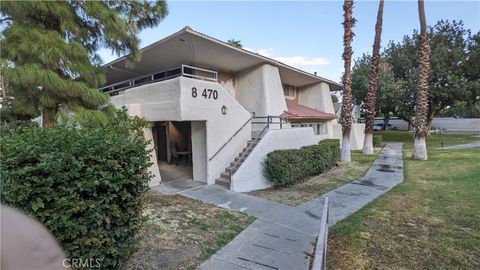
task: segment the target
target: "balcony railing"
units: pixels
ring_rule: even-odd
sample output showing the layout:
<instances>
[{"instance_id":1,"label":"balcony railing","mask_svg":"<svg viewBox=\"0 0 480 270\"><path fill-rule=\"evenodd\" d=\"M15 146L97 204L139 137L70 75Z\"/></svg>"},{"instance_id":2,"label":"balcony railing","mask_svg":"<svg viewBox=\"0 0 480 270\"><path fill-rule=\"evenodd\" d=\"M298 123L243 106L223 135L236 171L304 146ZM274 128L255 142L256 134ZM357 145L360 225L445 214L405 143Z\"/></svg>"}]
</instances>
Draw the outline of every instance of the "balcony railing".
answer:
<instances>
[{"instance_id":1,"label":"balcony railing","mask_svg":"<svg viewBox=\"0 0 480 270\"><path fill-rule=\"evenodd\" d=\"M101 88L99 90L111 96L122 94L127 89L138 86L152 83L170 79L176 77L182 76L202 80L218 82L218 73L214 71L209 70L188 65L181 65L181 66L174 68L157 72L127 80L108 85Z\"/></svg>"}]
</instances>

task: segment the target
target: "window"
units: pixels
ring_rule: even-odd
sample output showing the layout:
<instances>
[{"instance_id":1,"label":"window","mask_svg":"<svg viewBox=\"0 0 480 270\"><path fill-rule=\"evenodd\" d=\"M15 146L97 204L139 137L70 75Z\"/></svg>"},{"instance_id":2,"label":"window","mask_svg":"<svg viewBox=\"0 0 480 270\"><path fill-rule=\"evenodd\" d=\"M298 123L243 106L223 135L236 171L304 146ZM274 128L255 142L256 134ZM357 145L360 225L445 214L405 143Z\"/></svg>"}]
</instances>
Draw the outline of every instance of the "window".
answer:
<instances>
[{"instance_id":1,"label":"window","mask_svg":"<svg viewBox=\"0 0 480 270\"><path fill-rule=\"evenodd\" d=\"M292 128L305 127L311 127L316 135L326 135L327 133L326 123L324 122L317 122L315 123L292 123L291 126Z\"/></svg>"},{"instance_id":2,"label":"window","mask_svg":"<svg viewBox=\"0 0 480 270\"><path fill-rule=\"evenodd\" d=\"M325 135L327 134L327 130L324 122L320 123L317 123L316 126L316 135Z\"/></svg>"},{"instance_id":3,"label":"window","mask_svg":"<svg viewBox=\"0 0 480 270\"><path fill-rule=\"evenodd\" d=\"M290 85L284 84L283 86L284 96L287 98L295 98L296 94L296 87Z\"/></svg>"}]
</instances>

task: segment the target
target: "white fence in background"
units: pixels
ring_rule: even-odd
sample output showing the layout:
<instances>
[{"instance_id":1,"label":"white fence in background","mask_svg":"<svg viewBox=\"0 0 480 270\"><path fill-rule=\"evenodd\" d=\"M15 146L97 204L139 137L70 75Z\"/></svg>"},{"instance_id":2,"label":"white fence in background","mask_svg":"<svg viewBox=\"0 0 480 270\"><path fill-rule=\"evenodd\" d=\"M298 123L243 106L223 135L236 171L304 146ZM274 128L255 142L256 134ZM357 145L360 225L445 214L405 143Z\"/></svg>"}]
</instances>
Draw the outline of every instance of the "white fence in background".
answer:
<instances>
[{"instance_id":1,"label":"white fence in background","mask_svg":"<svg viewBox=\"0 0 480 270\"><path fill-rule=\"evenodd\" d=\"M480 131L480 118L458 118L458 119L451 117L452 118L448 117L444 118L434 118L432 125L432 128L436 128L445 129L452 131L458 130L459 131ZM406 121L399 119L394 118L389 120L389 124L393 125L399 130L413 130L413 127L409 125ZM375 124L379 124L383 123L383 118L375 118Z\"/></svg>"}]
</instances>

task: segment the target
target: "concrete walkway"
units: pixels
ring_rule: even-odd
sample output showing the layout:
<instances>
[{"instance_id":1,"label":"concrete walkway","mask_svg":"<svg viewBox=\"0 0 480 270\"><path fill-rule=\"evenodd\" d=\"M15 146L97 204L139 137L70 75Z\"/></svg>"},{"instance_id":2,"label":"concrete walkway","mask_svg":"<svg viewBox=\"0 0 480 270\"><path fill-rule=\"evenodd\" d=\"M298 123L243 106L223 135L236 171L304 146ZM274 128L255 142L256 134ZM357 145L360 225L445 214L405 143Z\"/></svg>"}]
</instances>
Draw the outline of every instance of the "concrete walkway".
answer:
<instances>
[{"instance_id":1,"label":"concrete walkway","mask_svg":"<svg viewBox=\"0 0 480 270\"><path fill-rule=\"evenodd\" d=\"M449 146L441 148L435 148L438 149L448 150L459 149L465 149L476 148L480 148L480 142L474 142L472 143L463 144L457 145Z\"/></svg>"},{"instance_id":2,"label":"concrete walkway","mask_svg":"<svg viewBox=\"0 0 480 270\"><path fill-rule=\"evenodd\" d=\"M205 185L205 183L188 179L176 179L178 180L168 181L162 181L160 185L155 186L151 188L163 194L168 195L174 195L179 193L180 192L191 189L196 187Z\"/></svg>"},{"instance_id":3,"label":"concrete walkway","mask_svg":"<svg viewBox=\"0 0 480 270\"><path fill-rule=\"evenodd\" d=\"M365 176L348 184L344 185L321 196L298 206L298 208L302 209L308 213L314 215L319 215L323 206L323 198L328 196L330 203L329 225L331 226L362 208L367 204L386 192L403 181L402 143L388 143L368 171Z\"/></svg>"},{"instance_id":4,"label":"concrete walkway","mask_svg":"<svg viewBox=\"0 0 480 270\"><path fill-rule=\"evenodd\" d=\"M312 254L315 241L320 225L320 217L310 215L298 208L240 193L228 191L215 185L210 185L191 189L177 194L199 200L235 211L243 212L256 217L258 219L226 246L201 265L199 269L211 270L220 269L257 269L261 270L284 269L309 269L309 258L308 254Z\"/></svg>"},{"instance_id":5,"label":"concrete walkway","mask_svg":"<svg viewBox=\"0 0 480 270\"><path fill-rule=\"evenodd\" d=\"M402 143L388 143L365 176L348 184L340 187L297 207L290 206L240 193L231 192L214 185L197 187L177 193L184 196L202 201L235 211L243 212L258 217L256 221L208 260L199 266L199 269L211 270L220 269L241 269L270 270L274 269L305 270L309 268L310 259L320 226L324 197L328 195L330 202L330 226L358 210L399 183L403 181Z\"/></svg>"}]
</instances>

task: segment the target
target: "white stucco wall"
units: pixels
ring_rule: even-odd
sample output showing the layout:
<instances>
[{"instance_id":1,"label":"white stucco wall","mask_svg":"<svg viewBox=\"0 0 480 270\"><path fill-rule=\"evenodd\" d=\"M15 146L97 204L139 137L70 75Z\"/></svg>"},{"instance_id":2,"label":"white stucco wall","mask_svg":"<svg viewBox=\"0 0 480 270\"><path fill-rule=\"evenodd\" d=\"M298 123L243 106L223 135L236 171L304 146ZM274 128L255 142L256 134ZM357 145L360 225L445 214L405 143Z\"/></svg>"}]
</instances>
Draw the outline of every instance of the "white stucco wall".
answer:
<instances>
[{"instance_id":1,"label":"white stucco wall","mask_svg":"<svg viewBox=\"0 0 480 270\"><path fill-rule=\"evenodd\" d=\"M264 64L255 68L246 70L239 73L237 77L236 98L241 105L251 112L255 112L255 116L263 116L272 115L277 116L281 114L287 109L284 97L282 84L279 72L277 67L268 64Z\"/></svg>"},{"instance_id":2,"label":"white stucco wall","mask_svg":"<svg viewBox=\"0 0 480 270\"><path fill-rule=\"evenodd\" d=\"M206 128L206 121L192 121L191 123L192 157L192 164L196 164L193 167L193 179L203 182L207 182L208 176L208 164L207 151Z\"/></svg>"},{"instance_id":3,"label":"white stucco wall","mask_svg":"<svg viewBox=\"0 0 480 270\"><path fill-rule=\"evenodd\" d=\"M300 88L299 95L298 104L306 106L324 112L328 113L335 114L335 109L331 97L330 86L326 83L323 82L319 83ZM326 122L327 136L322 135L318 135L318 140L338 138L334 134L333 124L337 124L337 119Z\"/></svg>"},{"instance_id":4,"label":"white stucco wall","mask_svg":"<svg viewBox=\"0 0 480 270\"><path fill-rule=\"evenodd\" d=\"M226 91L217 83L186 78L181 78L181 111L182 119L192 121L206 120L206 142L207 158L210 159L245 122L251 117L250 113L246 110ZM230 163L246 145L251 138L251 129L250 125L246 125L217 155L211 160L206 161L208 165L207 174L207 183L212 185L215 181ZM201 93L202 89L214 89L219 91L218 100L202 98ZM193 99L191 90L194 86L199 91L197 97ZM221 112L222 105L227 107L227 114L223 115Z\"/></svg>"},{"instance_id":5,"label":"white stucco wall","mask_svg":"<svg viewBox=\"0 0 480 270\"><path fill-rule=\"evenodd\" d=\"M304 128L274 129L270 129L264 136L246 159L232 177L231 186L231 191L242 192L247 192L255 190L262 189L272 186L273 184L267 180L263 174L263 163L268 153L281 149L297 149L303 146L315 144L317 143L312 128Z\"/></svg>"},{"instance_id":6,"label":"white stucco wall","mask_svg":"<svg viewBox=\"0 0 480 270\"><path fill-rule=\"evenodd\" d=\"M235 74L227 72L218 72L218 80L220 85L229 93L234 97L236 96L236 78Z\"/></svg>"},{"instance_id":7,"label":"white stucco wall","mask_svg":"<svg viewBox=\"0 0 480 270\"><path fill-rule=\"evenodd\" d=\"M191 131L197 131L192 136L192 152L194 168L194 180L205 181L209 184L213 184L220 174L246 145L251 136L251 130L250 125L246 125L214 159L208 161L215 153L251 116L221 85L215 82L205 81L182 77L178 77L169 80L145 85L129 89L122 95L111 97L112 103L118 106L127 105L127 109L134 107L138 110L138 115L151 122L160 121L205 121L205 147L200 145L203 140L199 125L194 124ZM211 89L219 92L216 100L212 96L205 98L201 95L204 89ZM192 97L192 91L193 86L197 89L197 97ZM223 115L221 111L222 106L227 106L227 114ZM206 155L198 153L206 150ZM206 169L196 168L206 165Z\"/></svg>"},{"instance_id":8,"label":"white stucco wall","mask_svg":"<svg viewBox=\"0 0 480 270\"><path fill-rule=\"evenodd\" d=\"M315 135L315 138L316 142L319 142L326 139L329 139L329 136L327 135Z\"/></svg>"},{"instance_id":9,"label":"white stucco wall","mask_svg":"<svg viewBox=\"0 0 480 270\"><path fill-rule=\"evenodd\" d=\"M333 103L331 97L329 85L326 83L322 82L308 86L300 88L298 103L305 106L324 112L335 114Z\"/></svg>"},{"instance_id":10,"label":"white stucco wall","mask_svg":"<svg viewBox=\"0 0 480 270\"><path fill-rule=\"evenodd\" d=\"M180 112L180 78L176 78L164 81L140 86L129 89L124 92L124 94L111 97L110 99L113 104L118 107L125 105L130 112L132 106L136 106L136 110L138 115L152 122L159 121L181 121L182 119Z\"/></svg>"},{"instance_id":11,"label":"white stucco wall","mask_svg":"<svg viewBox=\"0 0 480 270\"><path fill-rule=\"evenodd\" d=\"M360 150L363 148L365 124L361 123L352 123L352 126L350 134L350 144L351 150ZM342 128L340 124L332 124L333 128L334 138L340 140L340 145L342 142L341 143L342 134Z\"/></svg>"},{"instance_id":12,"label":"white stucco wall","mask_svg":"<svg viewBox=\"0 0 480 270\"><path fill-rule=\"evenodd\" d=\"M333 124L337 124L337 120L335 118L334 120L328 121L326 122L327 134L328 135L326 135L328 139L334 139L336 138L334 134Z\"/></svg>"}]
</instances>

